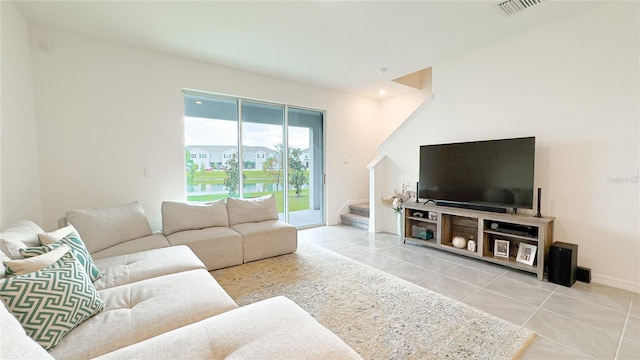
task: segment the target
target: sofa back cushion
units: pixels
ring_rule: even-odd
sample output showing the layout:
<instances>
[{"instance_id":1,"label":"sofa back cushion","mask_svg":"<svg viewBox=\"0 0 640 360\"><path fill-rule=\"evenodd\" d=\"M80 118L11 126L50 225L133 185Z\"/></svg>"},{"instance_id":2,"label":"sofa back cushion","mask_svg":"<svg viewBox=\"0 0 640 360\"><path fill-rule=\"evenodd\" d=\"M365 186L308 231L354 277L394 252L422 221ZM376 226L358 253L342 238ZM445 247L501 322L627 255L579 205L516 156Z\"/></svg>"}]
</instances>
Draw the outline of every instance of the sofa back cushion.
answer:
<instances>
[{"instance_id":1,"label":"sofa back cushion","mask_svg":"<svg viewBox=\"0 0 640 360\"><path fill-rule=\"evenodd\" d=\"M40 226L30 221L20 221L13 226L4 230L0 234L0 250L11 259L18 259L23 258L19 251L21 248L39 246L38 234L45 232Z\"/></svg>"},{"instance_id":2,"label":"sofa back cushion","mask_svg":"<svg viewBox=\"0 0 640 360\"><path fill-rule=\"evenodd\" d=\"M90 253L93 253L130 240L152 235L152 231L143 209L138 201L110 207L71 210L66 212L66 219L69 224L73 225L80 235Z\"/></svg>"},{"instance_id":3,"label":"sofa back cushion","mask_svg":"<svg viewBox=\"0 0 640 360\"><path fill-rule=\"evenodd\" d=\"M218 201L200 204L193 204L180 202L164 201L161 207L163 231L164 235L169 235L179 231L192 230L196 230L213 227L229 227L229 222L227 208L223 200L216 200Z\"/></svg>"},{"instance_id":4,"label":"sofa back cushion","mask_svg":"<svg viewBox=\"0 0 640 360\"><path fill-rule=\"evenodd\" d=\"M231 226L242 223L259 222L269 220L278 220L278 211L276 201L274 195L269 195L261 197L246 199L227 198L227 207L229 215L229 222Z\"/></svg>"}]
</instances>

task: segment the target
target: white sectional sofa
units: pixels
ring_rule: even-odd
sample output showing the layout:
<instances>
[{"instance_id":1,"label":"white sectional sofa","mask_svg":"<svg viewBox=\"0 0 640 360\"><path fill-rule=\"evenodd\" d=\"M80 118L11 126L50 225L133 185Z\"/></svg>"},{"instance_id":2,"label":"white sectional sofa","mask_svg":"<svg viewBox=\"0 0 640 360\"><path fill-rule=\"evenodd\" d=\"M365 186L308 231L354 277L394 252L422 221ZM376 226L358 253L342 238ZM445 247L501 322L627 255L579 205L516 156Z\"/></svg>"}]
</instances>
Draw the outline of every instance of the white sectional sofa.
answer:
<instances>
[{"instance_id":1,"label":"white sectional sofa","mask_svg":"<svg viewBox=\"0 0 640 360\"><path fill-rule=\"evenodd\" d=\"M190 247L210 271L221 268L293 252L297 250L297 231L295 227L279 221L275 198L271 195L263 197L250 199L232 199L220 200L204 204L194 204L166 201L161 204L163 233L153 233L143 209L138 202L96 209L83 209L66 211L66 217L59 221L60 228L70 223L76 228L94 258L100 258L177 245L185 245Z\"/></svg>"},{"instance_id":2,"label":"white sectional sofa","mask_svg":"<svg viewBox=\"0 0 640 360\"><path fill-rule=\"evenodd\" d=\"M141 221L142 210L136 202L118 207L69 211L66 215L71 226L49 234L49 238L57 236L62 239L47 246L58 246L47 254L66 249L61 243L80 237L102 276L91 282L83 270L77 272L84 279L83 288L93 288L104 308L74 327L53 347L47 351L26 333L16 313L24 310L12 303L17 297L8 296L3 291L14 291L8 284L33 275L37 281L50 281L45 277L38 277L41 272L53 271L64 258L77 265L75 250L70 251L54 264L31 273L0 279L0 294L4 306L0 306L0 359L87 359L91 358L124 359L361 359L357 353L293 302L283 297L277 297L239 308L208 272L209 267L223 267L295 250L295 245L282 240L278 234L293 236L289 227L277 223L277 219L262 220L249 210L236 215L232 204L227 221L243 221L227 226L222 223L205 222L201 212L214 212L209 208L194 208L186 204L163 204L163 219L189 219L193 221L169 221L162 234L152 234L147 220ZM25 252L24 248L39 248L44 231L34 223L22 222L15 227L0 233L0 257L11 266L17 264L9 258L18 258ZM247 201L250 208L257 209L269 199ZM256 244L257 250L252 248L262 232L267 244ZM234 231L241 224L252 224L233 235L226 230ZM247 245L241 241L246 234L252 239ZM222 205L215 203L215 210L222 215ZM224 245L218 246L214 243L221 238ZM5 275L4 266L0 266L0 274ZM45 291L45 297L56 291ZM214 251L207 247L210 242Z\"/></svg>"}]
</instances>

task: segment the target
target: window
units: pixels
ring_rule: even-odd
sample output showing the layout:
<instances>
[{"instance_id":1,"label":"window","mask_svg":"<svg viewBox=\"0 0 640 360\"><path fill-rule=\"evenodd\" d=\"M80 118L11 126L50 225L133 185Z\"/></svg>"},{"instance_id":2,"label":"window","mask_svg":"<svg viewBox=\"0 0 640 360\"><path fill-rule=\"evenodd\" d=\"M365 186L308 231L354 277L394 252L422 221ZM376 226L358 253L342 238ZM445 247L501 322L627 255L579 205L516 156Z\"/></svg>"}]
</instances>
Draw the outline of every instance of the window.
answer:
<instances>
[{"instance_id":1,"label":"window","mask_svg":"<svg viewBox=\"0 0 640 360\"><path fill-rule=\"evenodd\" d=\"M193 153L197 148L206 149L211 159L215 155L216 160L208 169L186 165L187 201L209 201L228 197L252 197L273 194L276 198L281 219L297 226L307 226L324 223L323 144L323 125L324 115L322 111L299 108L287 105L262 102L190 91L185 91L185 152L192 155L185 158L195 159Z\"/></svg>"}]
</instances>

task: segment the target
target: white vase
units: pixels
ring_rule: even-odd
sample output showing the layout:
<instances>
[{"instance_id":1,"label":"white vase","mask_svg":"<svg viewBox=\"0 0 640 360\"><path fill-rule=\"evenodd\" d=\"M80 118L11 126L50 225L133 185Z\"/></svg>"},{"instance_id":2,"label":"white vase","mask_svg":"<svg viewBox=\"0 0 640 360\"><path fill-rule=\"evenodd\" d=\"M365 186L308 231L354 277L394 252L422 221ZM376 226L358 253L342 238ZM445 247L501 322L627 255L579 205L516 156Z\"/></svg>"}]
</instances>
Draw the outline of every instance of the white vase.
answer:
<instances>
[{"instance_id":1,"label":"white vase","mask_svg":"<svg viewBox=\"0 0 640 360\"><path fill-rule=\"evenodd\" d=\"M397 229L398 235L401 240L403 239L403 234L404 222L403 215L402 213L398 213L397 216Z\"/></svg>"},{"instance_id":2,"label":"white vase","mask_svg":"<svg viewBox=\"0 0 640 360\"><path fill-rule=\"evenodd\" d=\"M460 236L457 236L452 239L452 244L454 247L462 249L462 248L466 247L467 243L466 239L465 238Z\"/></svg>"}]
</instances>

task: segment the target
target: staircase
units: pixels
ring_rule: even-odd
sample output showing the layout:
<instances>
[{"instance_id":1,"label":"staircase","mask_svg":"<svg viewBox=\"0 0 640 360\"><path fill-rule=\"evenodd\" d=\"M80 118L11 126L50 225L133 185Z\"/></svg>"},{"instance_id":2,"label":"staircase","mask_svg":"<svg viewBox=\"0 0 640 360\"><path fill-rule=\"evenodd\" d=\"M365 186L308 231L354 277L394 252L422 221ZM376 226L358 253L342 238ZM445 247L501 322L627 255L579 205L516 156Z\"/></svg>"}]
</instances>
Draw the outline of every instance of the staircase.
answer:
<instances>
[{"instance_id":1,"label":"staircase","mask_svg":"<svg viewBox=\"0 0 640 360\"><path fill-rule=\"evenodd\" d=\"M341 223L345 225L356 227L361 229L368 230L369 222L369 202L364 202L366 203L361 203L349 205L350 212L345 214L341 214Z\"/></svg>"}]
</instances>

